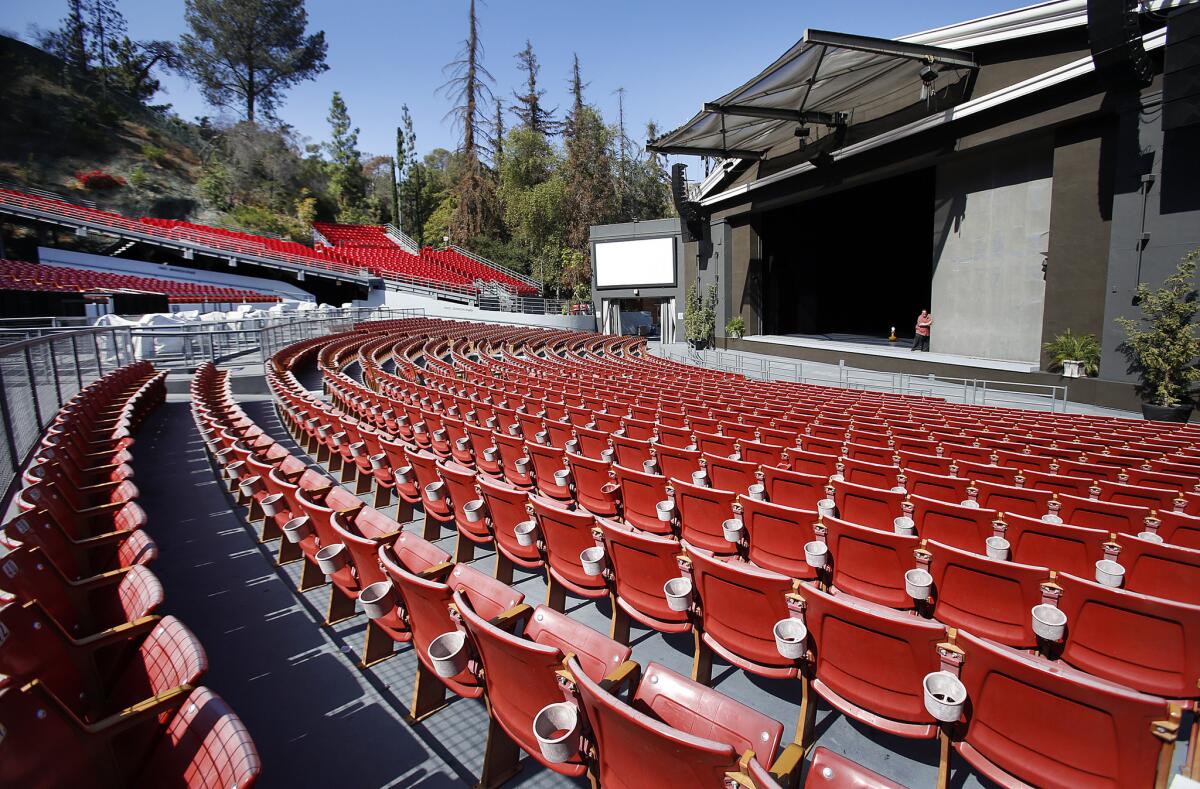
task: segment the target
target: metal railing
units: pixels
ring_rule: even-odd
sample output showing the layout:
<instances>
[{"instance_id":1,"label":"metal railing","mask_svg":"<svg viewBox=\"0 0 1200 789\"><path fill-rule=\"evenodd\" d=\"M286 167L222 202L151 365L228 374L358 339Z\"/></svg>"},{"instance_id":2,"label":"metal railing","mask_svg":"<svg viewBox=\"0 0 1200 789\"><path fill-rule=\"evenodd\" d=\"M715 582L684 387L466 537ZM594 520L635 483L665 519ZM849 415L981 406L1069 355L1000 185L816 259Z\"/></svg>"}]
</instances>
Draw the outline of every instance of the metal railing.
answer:
<instances>
[{"instance_id":1,"label":"metal railing","mask_svg":"<svg viewBox=\"0 0 1200 789\"><path fill-rule=\"evenodd\" d=\"M529 276L492 261L466 249L453 244L450 244L449 248L468 258L473 260L492 269L503 273L512 278L536 288L540 290L543 287L541 282Z\"/></svg>"},{"instance_id":2,"label":"metal railing","mask_svg":"<svg viewBox=\"0 0 1200 789\"><path fill-rule=\"evenodd\" d=\"M398 227L390 223L385 225L385 233L399 246L412 254L419 256L421 247L418 242Z\"/></svg>"},{"instance_id":3,"label":"metal railing","mask_svg":"<svg viewBox=\"0 0 1200 789\"><path fill-rule=\"evenodd\" d=\"M753 379L786 381L805 384L857 389L895 394L941 398L949 402L983 406L1008 407L1065 413L1068 400L1067 386L1037 384L921 374L875 371L850 367L841 362L837 364L783 360L723 352L715 349L681 352L666 347L656 347L654 353L662 358L718 371L740 374Z\"/></svg>"},{"instance_id":4,"label":"metal railing","mask_svg":"<svg viewBox=\"0 0 1200 789\"><path fill-rule=\"evenodd\" d=\"M564 300L539 297L524 297L507 294L487 294L481 293L476 300L479 310L541 315L559 315L564 314L564 306L569 303Z\"/></svg>"}]
</instances>

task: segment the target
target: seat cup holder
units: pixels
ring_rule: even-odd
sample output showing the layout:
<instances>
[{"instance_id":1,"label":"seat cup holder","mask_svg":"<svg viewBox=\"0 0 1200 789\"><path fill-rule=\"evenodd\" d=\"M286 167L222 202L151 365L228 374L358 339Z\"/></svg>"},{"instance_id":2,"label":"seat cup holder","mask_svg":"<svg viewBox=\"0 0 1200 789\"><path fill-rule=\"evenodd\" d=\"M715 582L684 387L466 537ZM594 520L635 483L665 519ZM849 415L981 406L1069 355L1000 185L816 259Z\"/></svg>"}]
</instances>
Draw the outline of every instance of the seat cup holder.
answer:
<instances>
[{"instance_id":1,"label":"seat cup holder","mask_svg":"<svg viewBox=\"0 0 1200 789\"><path fill-rule=\"evenodd\" d=\"M468 452L470 449L470 440L466 437L461 437L456 442L456 447L459 452Z\"/></svg>"},{"instance_id":2,"label":"seat cup holder","mask_svg":"<svg viewBox=\"0 0 1200 789\"><path fill-rule=\"evenodd\" d=\"M448 436L447 432L444 428L440 428L433 433L433 440L440 443L446 441Z\"/></svg>"},{"instance_id":3,"label":"seat cup holder","mask_svg":"<svg viewBox=\"0 0 1200 789\"><path fill-rule=\"evenodd\" d=\"M520 425L516 423L511 423L508 427L507 431L511 436L515 437L519 437L522 435Z\"/></svg>"},{"instance_id":4,"label":"seat cup holder","mask_svg":"<svg viewBox=\"0 0 1200 789\"><path fill-rule=\"evenodd\" d=\"M571 483L571 474L569 470L563 469L554 472L554 480L555 484L561 487L568 487Z\"/></svg>"},{"instance_id":5,"label":"seat cup holder","mask_svg":"<svg viewBox=\"0 0 1200 789\"><path fill-rule=\"evenodd\" d=\"M549 445L549 435L547 431L543 430L536 433L535 438L538 444L545 445Z\"/></svg>"},{"instance_id":6,"label":"seat cup holder","mask_svg":"<svg viewBox=\"0 0 1200 789\"><path fill-rule=\"evenodd\" d=\"M304 539L312 536L315 530L308 516L301 516L290 520L283 526L282 530L285 537L291 543L298 544Z\"/></svg>"},{"instance_id":7,"label":"seat cup holder","mask_svg":"<svg viewBox=\"0 0 1200 789\"><path fill-rule=\"evenodd\" d=\"M1162 544L1164 541L1162 537L1153 531L1143 531L1138 533L1137 537L1146 541L1154 543Z\"/></svg>"},{"instance_id":8,"label":"seat cup holder","mask_svg":"<svg viewBox=\"0 0 1200 789\"><path fill-rule=\"evenodd\" d=\"M424 489L425 496L431 501L436 502L442 501L445 497L445 483L439 480L426 485Z\"/></svg>"},{"instance_id":9,"label":"seat cup holder","mask_svg":"<svg viewBox=\"0 0 1200 789\"><path fill-rule=\"evenodd\" d=\"M370 467L374 470L380 470L386 467L386 455L383 453L378 453L369 457Z\"/></svg>"},{"instance_id":10,"label":"seat cup holder","mask_svg":"<svg viewBox=\"0 0 1200 789\"><path fill-rule=\"evenodd\" d=\"M1056 607L1048 604L1038 604L1031 609L1032 629L1036 635L1048 641L1057 642L1063 637L1067 621L1067 617L1065 613Z\"/></svg>"},{"instance_id":11,"label":"seat cup holder","mask_svg":"<svg viewBox=\"0 0 1200 789\"><path fill-rule=\"evenodd\" d=\"M916 534L915 524L912 518L907 516L899 516L893 520L893 529L896 534L906 536L912 536Z\"/></svg>"},{"instance_id":12,"label":"seat cup holder","mask_svg":"<svg viewBox=\"0 0 1200 789\"><path fill-rule=\"evenodd\" d=\"M427 431L427 426L425 422L421 421L414 424L412 430L414 435L424 435Z\"/></svg>"},{"instance_id":13,"label":"seat cup holder","mask_svg":"<svg viewBox=\"0 0 1200 789\"><path fill-rule=\"evenodd\" d=\"M700 470L692 473L691 476L692 484L698 487L708 487L708 476L706 471Z\"/></svg>"},{"instance_id":14,"label":"seat cup holder","mask_svg":"<svg viewBox=\"0 0 1200 789\"><path fill-rule=\"evenodd\" d=\"M602 575L605 564L605 552L603 548L598 546L595 546L584 549L579 556L585 574L594 577Z\"/></svg>"},{"instance_id":15,"label":"seat cup holder","mask_svg":"<svg viewBox=\"0 0 1200 789\"><path fill-rule=\"evenodd\" d=\"M967 691L960 679L947 671L936 671L926 675L923 680L923 692L925 708L933 718L943 723L954 723L960 719L963 706L967 698Z\"/></svg>"},{"instance_id":16,"label":"seat cup holder","mask_svg":"<svg viewBox=\"0 0 1200 789\"><path fill-rule=\"evenodd\" d=\"M579 712L574 704L567 702L556 702L543 707L533 718L533 730L543 757L550 763L560 764L569 761L578 751L578 746L580 723Z\"/></svg>"},{"instance_id":17,"label":"seat cup holder","mask_svg":"<svg viewBox=\"0 0 1200 789\"><path fill-rule=\"evenodd\" d=\"M357 458L365 454L366 450L365 442L360 441L352 444L348 447L350 453L353 458Z\"/></svg>"},{"instance_id":18,"label":"seat cup holder","mask_svg":"<svg viewBox=\"0 0 1200 789\"><path fill-rule=\"evenodd\" d=\"M828 548L827 544L818 540L814 540L806 543L804 547L805 559L808 565L817 569L824 569L828 560Z\"/></svg>"},{"instance_id":19,"label":"seat cup holder","mask_svg":"<svg viewBox=\"0 0 1200 789\"><path fill-rule=\"evenodd\" d=\"M566 451L573 454L579 454L579 445L577 440L573 439L566 442L564 446L565 450Z\"/></svg>"},{"instance_id":20,"label":"seat cup holder","mask_svg":"<svg viewBox=\"0 0 1200 789\"><path fill-rule=\"evenodd\" d=\"M668 606L673 611L686 611L690 609L692 602L692 595L693 587L690 579L683 577L679 577L668 580L664 585L664 592Z\"/></svg>"},{"instance_id":21,"label":"seat cup holder","mask_svg":"<svg viewBox=\"0 0 1200 789\"><path fill-rule=\"evenodd\" d=\"M823 517L835 517L835 501L831 498L824 498L817 502L818 513Z\"/></svg>"},{"instance_id":22,"label":"seat cup holder","mask_svg":"<svg viewBox=\"0 0 1200 789\"><path fill-rule=\"evenodd\" d=\"M655 460L651 459L643 461L643 472L647 474L658 474L658 468Z\"/></svg>"},{"instance_id":23,"label":"seat cup holder","mask_svg":"<svg viewBox=\"0 0 1200 789\"><path fill-rule=\"evenodd\" d=\"M463 505L463 512L466 522L475 523L481 522L484 518L486 513L486 504L481 498L469 501Z\"/></svg>"},{"instance_id":24,"label":"seat cup holder","mask_svg":"<svg viewBox=\"0 0 1200 789\"><path fill-rule=\"evenodd\" d=\"M1041 517L1042 522L1053 524L1062 524L1063 522L1062 518L1053 512L1049 512Z\"/></svg>"},{"instance_id":25,"label":"seat cup holder","mask_svg":"<svg viewBox=\"0 0 1200 789\"><path fill-rule=\"evenodd\" d=\"M531 520L526 520L517 524L514 529L514 534L519 545L527 547L535 544L536 538L537 526L535 521Z\"/></svg>"},{"instance_id":26,"label":"seat cup holder","mask_svg":"<svg viewBox=\"0 0 1200 789\"><path fill-rule=\"evenodd\" d=\"M656 511L658 520L664 522L672 522L675 509L675 505L673 500L668 499L661 501L656 504Z\"/></svg>"},{"instance_id":27,"label":"seat cup holder","mask_svg":"<svg viewBox=\"0 0 1200 789\"><path fill-rule=\"evenodd\" d=\"M466 634L462 631L454 630L437 636L430 644L426 653L437 675L443 678L452 678L460 674L466 669L469 658L469 651L467 644Z\"/></svg>"},{"instance_id":28,"label":"seat cup holder","mask_svg":"<svg viewBox=\"0 0 1200 789\"><path fill-rule=\"evenodd\" d=\"M413 472L411 465L405 465L395 470L394 477L397 484L406 485L411 481L411 475Z\"/></svg>"},{"instance_id":29,"label":"seat cup holder","mask_svg":"<svg viewBox=\"0 0 1200 789\"><path fill-rule=\"evenodd\" d=\"M1122 586L1125 568L1117 562L1106 559L1096 561L1095 568L1095 580L1102 585L1110 587L1117 588Z\"/></svg>"},{"instance_id":30,"label":"seat cup holder","mask_svg":"<svg viewBox=\"0 0 1200 789\"><path fill-rule=\"evenodd\" d=\"M369 585L361 591L358 599L362 605L365 615L372 620L384 617L395 607L396 597L394 587L391 581L379 581Z\"/></svg>"},{"instance_id":31,"label":"seat cup holder","mask_svg":"<svg viewBox=\"0 0 1200 789\"><path fill-rule=\"evenodd\" d=\"M521 457L514 462L514 466L517 473L522 476L528 476L530 469L530 463L528 458Z\"/></svg>"},{"instance_id":32,"label":"seat cup holder","mask_svg":"<svg viewBox=\"0 0 1200 789\"><path fill-rule=\"evenodd\" d=\"M797 618L785 618L775 624L773 630L776 648L782 657L792 660L801 659L805 650L805 642L807 635L807 629L805 623Z\"/></svg>"},{"instance_id":33,"label":"seat cup holder","mask_svg":"<svg viewBox=\"0 0 1200 789\"><path fill-rule=\"evenodd\" d=\"M225 476L229 481L236 480L239 476L239 472L245 465L245 461L241 460L237 460L227 464L224 468Z\"/></svg>"},{"instance_id":34,"label":"seat cup holder","mask_svg":"<svg viewBox=\"0 0 1200 789\"><path fill-rule=\"evenodd\" d=\"M485 461L492 463L496 462L498 453L495 447L487 447L484 451L484 457Z\"/></svg>"},{"instance_id":35,"label":"seat cup holder","mask_svg":"<svg viewBox=\"0 0 1200 789\"><path fill-rule=\"evenodd\" d=\"M740 541L743 533L744 525L742 520L737 518L723 520L722 527L723 535L725 540L732 543L736 543Z\"/></svg>"},{"instance_id":36,"label":"seat cup holder","mask_svg":"<svg viewBox=\"0 0 1200 789\"><path fill-rule=\"evenodd\" d=\"M264 497L260 504L263 513L268 517L273 517L281 511L280 503L283 499L283 493L276 493Z\"/></svg>"},{"instance_id":37,"label":"seat cup holder","mask_svg":"<svg viewBox=\"0 0 1200 789\"><path fill-rule=\"evenodd\" d=\"M347 566L348 562L346 547L342 542L331 545L325 546L318 550L315 556L318 566L325 575L332 575Z\"/></svg>"},{"instance_id":38,"label":"seat cup holder","mask_svg":"<svg viewBox=\"0 0 1200 789\"><path fill-rule=\"evenodd\" d=\"M992 536L987 538L985 542L986 548L986 554L989 558L997 560L1007 560L1009 556L1010 544L1008 540L1002 537L996 536Z\"/></svg>"},{"instance_id":39,"label":"seat cup holder","mask_svg":"<svg viewBox=\"0 0 1200 789\"><path fill-rule=\"evenodd\" d=\"M931 593L933 580L931 575L928 571L919 568L908 570L904 575L906 593L915 600L927 600Z\"/></svg>"},{"instance_id":40,"label":"seat cup holder","mask_svg":"<svg viewBox=\"0 0 1200 789\"><path fill-rule=\"evenodd\" d=\"M611 463L615 461L615 452L611 449L604 449L600 454L600 459L604 462Z\"/></svg>"},{"instance_id":41,"label":"seat cup holder","mask_svg":"<svg viewBox=\"0 0 1200 789\"><path fill-rule=\"evenodd\" d=\"M260 492L263 488L262 481L260 475L255 475L246 478L240 481L239 486L242 494L247 497L253 497L255 493Z\"/></svg>"},{"instance_id":42,"label":"seat cup holder","mask_svg":"<svg viewBox=\"0 0 1200 789\"><path fill-rule=\"evenodd\" d=\"M766 496L765 485L758 483L756 483L749 486L748 493L750 499L758 501L766 501Z\"/></svg>"}]
</instances>

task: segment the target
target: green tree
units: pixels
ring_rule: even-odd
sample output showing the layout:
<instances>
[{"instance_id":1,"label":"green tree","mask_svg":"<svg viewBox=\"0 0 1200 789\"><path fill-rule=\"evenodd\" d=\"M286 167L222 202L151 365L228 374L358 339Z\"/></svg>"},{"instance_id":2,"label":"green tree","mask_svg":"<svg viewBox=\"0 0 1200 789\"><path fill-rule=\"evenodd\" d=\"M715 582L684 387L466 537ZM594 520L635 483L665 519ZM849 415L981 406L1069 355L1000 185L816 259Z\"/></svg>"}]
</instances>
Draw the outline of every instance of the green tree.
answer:
<instances>
[{"instance_id":1,"label":"green tree","mask_svg":"<svg viewBox=\"0 0 1200 789\"><path fill-rule=\"evenodd\" d=\"M1194 384L1200 377L1196 364L1200 351L1200 340L1196 332L1195 316L1200 307L1195 280L1200 251L1193 251L1183 258L1175 271L1159 289L1153 290L1145 283L1138 283L1136 299L1142 313L1140 321L1123 317L1115 319L1128 337L1121 347L1130 363L1129 371L1140 375L1142 396L1155 405L1173 406L1192 401Z\"/></svg>"},{"instance_id":2,"label":"green tree","mask_svg":"<svg viewBox=\"0 0 1200 789\"><path fill-rule=\"evenodd\" d=\"M339 92L335 91L332 96L328 119L331 129L331 138L326 147L330 157L330 192L338 207L337 218L339 222L358 223L369 221L367 198L367 180L363 172L362 158L357 146L359 129L352 126L347 107Z\"/></svg>"},{"instance_id":3,"label":"green tree","mask_svg":"<svg viewBox=\"0 0 1200 789\"><path fill-rule=\"evenodd\" d=\"M87 38L88 34L87 9L85 0L67 0L67 13L59 23L59 29L39 32L37 38L38 46L60 58L68 71L78 74L86 74L91 68L92 56L88 49Z\"/></svg>"},{"instance_id":4,"label":"green tree","mask_svg":"<svg viewBox=\"0 0 1200 789\"><path fill-rule=\"evenodd\" d=\"M513 56L518 60L518 69L525 73L526 84L525 91L519 94L514 91L513 96L516 101L513 111L524 126L533 132L547 136L556 134L562 126L553 118L557 108L547 109L541 101L546 92L538 87L538 77L540 66L532 47L531 41L527 39L524 49Z\"/></svg>"},{"instance_id":5,"label":"green tree","mask_svg":"<svg viewBox=\"0 0 1200 789\"><path fill-rule=\"evenodd\" d=\"M254 122L260 117L271 119L288 89L301 81L312 79L328 68L325 61L327 46L322 32L306 35L307 17L303 0L186 0L185 19L190 31L181 38L180 48L184 69L199 85L206 100L215 106L240 108L246 120Z\"/></svg>"},{"instance_id":6,"label":"green tree","mask_svg":"<svg viewBox=\"0 0 1200 789\"><path fill-rule=\"evenodd\" d=\"M112 81L112 69L114 53L119 47L121 39L125 37L127 27L125 19L116 6L115 0L87 0L87 20L88 47L98 64L98 72L102 87L106 92Z\"/></svg>"}]
</instances>

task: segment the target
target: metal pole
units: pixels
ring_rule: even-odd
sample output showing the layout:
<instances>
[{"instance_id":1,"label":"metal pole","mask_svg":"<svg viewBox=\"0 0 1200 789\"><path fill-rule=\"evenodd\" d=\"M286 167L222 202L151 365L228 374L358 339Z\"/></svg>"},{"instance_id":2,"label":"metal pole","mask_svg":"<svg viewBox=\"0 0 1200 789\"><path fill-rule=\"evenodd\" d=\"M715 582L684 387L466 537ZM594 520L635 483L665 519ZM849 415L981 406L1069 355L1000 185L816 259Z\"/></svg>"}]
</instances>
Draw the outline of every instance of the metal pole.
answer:
<instances>
[{"instance_id":1,"label":"metal pole","mask_svg":"<svg viewBox=\"0 0 1200 789\"><path fill-rule=\"evenodd\" d=\"M71 344L78 384L80 390L84 388L82 369L80 363L77 341L76 335L73 332L70 336Z\"/></svg>"},{"instance_id":2,"label":"metal pole","mask_svg":"<svg viewBox=\"0 0 1200 789\"><path fill-rule=\"evenodd\" d=\"M92 336L94 348L96 354L97 370L97 378L103 377L103 362L101 349L99 339L100 334L97 332L93 332L91 336Z\"/></svg>"},{"instance_id":3,"label":"metal pole","mask_svg":"<svg viewBox=\"0 0 1200 789\"><path fill-rule=\"evenodd\" d=\"M48 347L54 379L58 407L61 407L63 403L63 398L54 342L53 338L48 342Z\"/></svg>"},{"instance_id":4,"label":"metal pole","mask_svg":"<svg viewBox=\"0 0 1200 789\"><path fill-rule=\"evenodd\" d=\"M8 398L8 388L4 382L2 365L0 365L0 416L2 420L10 457L10 464L14 472L19 472L21 463L16 446Z\"/></svg>"},{"instance_id":5,"label":"metal pole","mask_svg":"<svg viewBox=\"0 0 1200 789\"><path fill-rule=\"evenodd\" d=\"M29 382L32 401L36 423L38 427L39 432L43 429L43 425L38 395L35 382L34 371L30 351L30 346L24 347L24 355Z\"/></svg>"}]
</instances>

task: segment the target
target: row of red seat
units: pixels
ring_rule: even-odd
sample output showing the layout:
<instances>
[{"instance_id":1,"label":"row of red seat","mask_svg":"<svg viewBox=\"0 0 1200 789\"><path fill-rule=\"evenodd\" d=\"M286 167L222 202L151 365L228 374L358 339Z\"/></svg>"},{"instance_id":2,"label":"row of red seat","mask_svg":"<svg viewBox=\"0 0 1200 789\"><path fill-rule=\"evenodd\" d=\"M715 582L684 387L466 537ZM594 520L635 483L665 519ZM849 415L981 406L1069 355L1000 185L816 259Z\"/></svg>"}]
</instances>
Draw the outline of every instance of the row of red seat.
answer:
<instances>
[{"instance_id":1,"label":"row of red seat","mask_svg":"<svg viewBox=\"0 0 1200 789\"><path fill-rule=\"evenodd\" d=\"M645 545L664 527L654 528L658 518L642 520L637 526L651 525L642 535L629 519L624 530L599 522L603 536L598 541L591 536L594 515L612 516L622 514L625 485L637 471L601 462L618 476L620 484L595 485L580 481L591 464L586 456L567 451L565 466L560 463L557 470L567 472L563 477L555 476L553 462L548 475L536 466L540 449L551 443L552 421L546 414L536 415L496 403L489 395L488 402L469 400L470 416L463 420L461 378L448 376L440 382L425 386L437 374L447 358L452 358L459 372L494 374L497 366L473 362L465 356L454 356L453 343L443 337L430 337L437 323L416 321L404 327L419 337L395 342L396 326L391 326L389 336L377 338L353 337L327 344L321 355L328 385L345 410L344 416L310 403L307 407L303 396L286 390L279 392L293 415L293 425L318 452L326 454L352 471L357 467L360 482L368 471L384 489L388 482L404 499L422 503L427 518L455 524L460 533L460 555L465 538L472 541L495 540L498 551L510 561L528 566L548 565L551 604L560 603L564 589L589 597L604 596L615 583L617 591L625 580L627 593L623 599L618 591L614 610L643 617L640 621L659 630L667 624L688 629L698 625L703 632L705 646L749 670L763 671L763 665L743 654L747 648L753 656L763 657L763 640L768 644L774 620L767 615L752 624L740 621L749 601L729 600L717 607L730 621L724 621L709 599L701 609L701 618L713 617L716 621L695 623L695 615L663 615L671 610L660 583L678 573L673 562L682 545L669 537L657 539L666 546L657 548L658 564L641 566L635 562L626 573L605 571L599 579L589 573L580 554L590 548L601 547L615 569L621 550L617 535L623 530L641 539L636 548L629 548L629 555L651 555L655 551ZM734 582L726 577L725 582L752 586L754 577L761 581L763 572L784 584L785 591L796 577L814 577L828 587L829 579L813 572L817 568L778 575L744 560L725 559L688 543L684 537L690 568L697 562L706 565L708 573L750 573ZM1071 579L1083 585L1084 595L1077 586L1064 600L1072 605L1089 595L1115 594L1125 606L1125 614L1141 605L1148 621L1170 609L1180 614L1176 620L1190 623L1179 632L1194 634L1194 619L1187 620L1188 606L1117 591L1111 591L1081 579ZM463 348L479 352L491 363L512 348L515 330L476 329L462 330ZM679 506L678 532L688 523L705 525L710 533L733 514L727 509L704 512L704 499L710 489L678 479L671 483L676 490L693 488L700 505L695 508L696 517L689 517L685 498L677 496L675 504ZM937 587L942 596L932 596L935 609L942 611L942 618L953 617L952 609L967 602L992 614L1001 607L989 601L987 595L970 594L972 583L957 586L939 581ZM974 561L981 577L996 576L995 561L973 556L947 545L928 542L933 558L923 565L929 567L954 566L956 574ZM1111 637L1112 621L1093 626L1091 643L1086 640L1087 630L1077 634L1072 630L1067 640L1067 663ZM966 739L958 746L979 769L987 771L983 764L1002 764L1001 769L1020 774L1022 758L1012 758L1012 752L993 754L998 762L971 758L980 754L970 742L970 727ZM807 564L796 551L805 543L799 539L802 529L810 526L817 513L813 511L800 519L784 517L782 523L791 529L790 567ZM351 361L359 361L367 379L383 390L391 387L388 397L383 398L339 374L342 367ZM526 519L524 508L527 500L532 504L538 538L534 545L522 544L516 535ZM1167 693L1167 689L1192 688L1194 693L1195 678L1191 668L1177 674L1174 685L1156 685L1154 692ZM853 561L852 552L835 549L832 565L854 576L856 566L869 567ZM521 439L522 416L537 420L539 430L533 442ZM1132 541L1134 551L1188 551L1136 539ZM749 534L750 559L754 560L755 533L766 534L769 530L751 526L751 519L745 519L739 527ZM1111 664L1085 667L1098 675L1122 680L1125 676ZM530 359L532 348L551 344L539 342L538 332L526 332L523 363ZM1142 655L1121 655L1126 663L1150 666L1141 676L1153 675L1155 664ZM399 438L403 444L403 466L389 461L389 443ZM377 361L392 354L402 376L385 373ZM875 539L873 535L900 536L847 523L839 523L847 529L855 529L871 538L864 545ZM759 510L779 505L743 496L741 506ZM479 434L471 432L484 410L490 411L490 425ZM634 350L631 344L602 340L611 343L606 350L615 355ZM963 620L977 627L988 622L987 617L978 617L976 612L967 611ZM1084 677L1074 689L1082 706L1087 683L1096 680ZM629 602L658 598L651 613ZM1041 581L1053 581L1055 575L1043 568L1033 587L1039 590ZM544 496L559 498L561 504L528 494L528 489L535 486ZM1143 739L1140 758L1143 767L1154 762L1146 762L1148 740ZM355 426L356 419L349 414L365 417L372 424ZM508 410L512 420L501 425L502 409ZM717 548L737 545L740 539L731 542L723 538ZM705 662L705 650L697 649L697 665ZM562 505L593 510L589 512L562 510ZM779 604L763 606L762 610L778 613ZM1018 597L1018 620L1025 619L1019 602L1030 597ZM702 600L706 598L699 583L692 586ZM477 501L471 483L476 484L483 497ZM520 384L510 394L516 397L526 386ZM1016 658L997 647L1002 659ZM980 729L989 725L978 711ZM511 460L505 457L505 445L512 447ZM1194 580L1197 563L1193 560L1189 566ZM985 635L994 636L1001 631L983 629ZM993 713L1001 718L1010 713L1002 709ZM1012 594L1001 597L1001 603L1013 600ZM576 427L572 441L581 444ZM794 665L785 671L805 673ZM908 550L910 557L917 538L913 538ZM1034 521L1038 528L1055 526ZM578 356L581 361L605 362ZM413 417L403 416L405 410L416 413ZM854 603L843 591L841 599ZM1059 747L1061 743L1048 743L1044 747ZM560 358L568 358L572 353L565 350ZM560 460L566 447L557 448ZM1041 670L1041 664L1033 661L1031 665ZM852 714L832 700L835 707ZM830 533L839 527L831 522ZM543 400L548 413L550 400ZM599 419L604 412L591 412ZM676 527L676 517L668 518ZM1149 575L1139 570L1137 577ZM392 437L380 430L394 432ZM479 438L483 446L474 446ZM911 598L907 607L915 607ZM693 534L707 530L700 527ZM442 324L442 328L459 328ZM1050 600L1060 599L1050 594Z\"/></svg>"},{"instance_id":2,"label":"row of red seat","mask_svg":"<svg viewBox=\"0 0 1200 789\"><path fill-rule=\"evenodd\" d=\"M5 525L0 578L0 782L4 786L185 786L212 789L252 785L260 770L257 752L242 723L220 698L198 683L208 667L202 644L178 619L153 614L163 600L162 586L147 566L158 556L158 547L143 528L146 521L132 477L132 432L165 397L165 376L143 361L115 370L81 391L59 411L36 450L16 502L22 513Z\"/></svg>"},{"instance_id":3,"label":"row of red seat","mask_svg":"<svg viewBox=\"0 0 1200 789\"><path fill-rule=\"evenodd\" d=\"M50 266L20 261L0 259L0 290L57 292L133 291L166 295L171 303L279 302L278 297L246 289L226 287L202 283L191 283L137 275L129 275L60 266Z\"/></svg>"}]
</instances>

